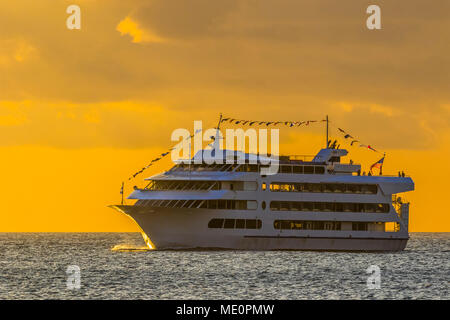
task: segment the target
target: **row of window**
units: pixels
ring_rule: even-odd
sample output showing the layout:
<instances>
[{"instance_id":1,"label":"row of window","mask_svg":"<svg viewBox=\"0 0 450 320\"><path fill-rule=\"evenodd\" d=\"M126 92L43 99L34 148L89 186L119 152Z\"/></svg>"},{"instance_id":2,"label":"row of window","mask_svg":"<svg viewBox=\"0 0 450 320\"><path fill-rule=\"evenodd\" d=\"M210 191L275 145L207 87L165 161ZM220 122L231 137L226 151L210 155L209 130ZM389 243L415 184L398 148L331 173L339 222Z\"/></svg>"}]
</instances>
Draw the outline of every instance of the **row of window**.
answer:
<instances>
[{"instance_id":1,"label":"row of window","mask_svg":"<svg viewBox=\"0 0 450 320\"><path fill-rule=\"evenodd\" d=\"M390 208L389 204L383 203L351 203L343 202L345 203L335 202L310 202L288 201L272 201L270 204L270 209L276 211L311 211L334 212L358 212L381 213L385 213L389 212Z\"/></svg>"},{"instance_id":2,"label":"row of window","mask_svg":"<svg viewBox=\"0 0 450 320\"><path fill-rule=\"evenodd\" d=\"M275 182L270 184L270 190L277 192L303 192L326 193L344 193L367 194L377 194L377 185L361 184L351 184L337 183L333 184L329 183L289 183Z\"/></svg>"},{"instance_id":3,"label":"row of window","mask_svg":"<svg viewBox=\"0 0 450 320\"><path fill-rule=\"evenodd\" d=\"M331 221L315 221L293 220L275 220L273 224L274 229L281 230L341 230L341 222ZM208 228L240 229L261 229L262 225L262 221L258 219L228 219L214 218L208 222ZM352 222L352 231L369 231L369 224L374 224L381 227L384 231L384 222ZM392 230L395 231L399 228Z\"/></svg>"},{"instance_id":4,"label":"row of window","mask_svg":"<svg viewBox=\"0 0 450 320\"><path fill-rule=\"evenodd\" d=\"M253 210L257 209L257 202L253 200L205 200L200 207L201 208L214 209L220 209L249 210Z\"/></svg>"},{"instance_id":5,"label":"row of window","mask_svg":"<svg viewBox=\"0 0 450 320\"><path fill-rule=\"evenodd\" d=\"M325 166L305 165L279 165L279 169L278 173L309 174L325 174ZM266 167L268 165L248 164L242 164L235 170L238 172L259 172L261 166Z\"/></svg>"},{"instance_id":6,"label":"row of window","mask_svg":"<svg viewBox=\"0 0 450 320\"><path fill-rule=\"evenodd\" d=\"M178 200L138 200L135 205L138 206L164 207L167 208L197 208L205 201L203 200L180 200L176 199Z\"/></svg>"},{"instance_id":7,"label":"row of window","mask_svg":"<svg viewBox=\"0 0 450 320\"><path fill-rule=\"evenodd\" d=\"M183 190L187 191L194 190L192 191L199 190L220 190L220 182L216 181L194 181L172 180L154 180L144 189L149 190Z\"/></svg>"},{"instance_id":8,"label":"row of window","mask_svg":"<svg viewBox=\"0 0 450 320\"><path fill-rule=\"evenodd\" d=\"M195 208L216 209L239 210L255 210L257 207L257 202L253 200L139 200L136 204L138 206L167 207L165 208Z\"/></svg>"},{"instance_id":9,"label":"row of window","mask_svg":"<svg viewBox=\"0 0 450 320\"><path fill-rule=\"evenodd\" d=\"M292 220L274 220L274 228L281 230L341 230L341 222L329 221L314 221ZM352 231L368 231L368 222L352 222Z\"/></svg>"},{"instance_id":10,"label":"row of window","mask_svg":"<svg viewBox=\"0 0 450 320\"><path fill-rule=\"evenodd\" d=\"M175 165L170 171L225 171L248 172L260 172L261 167L268 167L268 165L258 164L240 164L236 163L230 164L225 163L221 164L182 164ZM325 174L325 167L322 165L279 165L279 173L302 174Z\"/></svg>"},{"instance_id":11,"label":"row of window","mask_svg":"<svg viewBox=\"0 0 450 320\"><path fill-rule=\"evenodd\" d=\"M366 203L314 202L292 201L272 201L270 204L270 209L274 211L309 211L332 212L355 212L378 213L388 213L390 209L389 204L383 203ZM136 204L138 206L165 207L170 208L197 208L212 209L235 210L253 210L257 209L257 202L254 200L139 200ZM265 202L263 202L262 208L265 209Z\"/></svg>"},{"instance_id":12,"label":"row of window","mask_svg":"<svg viewBox=\"0 0 450 320\"><path fill-rule=\"evenodd\" d=\"M228 163L220 164L203 164L205 163L199 164L192 164L180 163L182 164L175 165L170 171L172 172L177 171L175 172L184 171L221 171L223 172L228 171L233 171L239 165L235 164L226 164Z\"/></svg>"},{"instance_id":13,"label":"row of window","mask_svg":"<svg viewBox=\"0 0 450 320\"><path fill-rule=\"evenodd\" d=\"M258 219L211 219L208 224L208 228L215 228L236 229L261 229L262 225L262 221Z\"/></svg>"},{"instance_id":14,"label":"row of window","mask_svg":"<svg viewBox=\"0 0 450 320\"><path fill-rule=\"evenodd\" d=\"M276 192L300 192L323 193L344 193L367 194L376 194L378 189L376 185L365 184L321 183L294 183L274 182L270 184L270 190ZM222 189L220 181L198 181L170 180L152 180L144 190L176 190L180 191L217 190ZM244 182L244 184L255 184L255 186L251 188L249 186L249 190L256 190L256 182ZM234 184L230 182L229 189L234 191ZM266 184L262 183L262 190L266 190Z\"/></svg>"}]
</instances>

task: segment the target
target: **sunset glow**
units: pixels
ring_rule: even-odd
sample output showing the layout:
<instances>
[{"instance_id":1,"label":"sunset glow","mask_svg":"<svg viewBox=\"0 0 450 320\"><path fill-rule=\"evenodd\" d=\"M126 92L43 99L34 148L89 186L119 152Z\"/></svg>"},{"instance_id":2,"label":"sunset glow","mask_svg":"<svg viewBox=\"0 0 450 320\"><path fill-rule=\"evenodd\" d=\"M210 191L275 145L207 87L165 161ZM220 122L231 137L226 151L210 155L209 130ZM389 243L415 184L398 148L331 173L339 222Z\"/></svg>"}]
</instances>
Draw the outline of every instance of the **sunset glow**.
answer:
<instances>
[{"instance_id":1,"label":"sunset glow","mask_svg":"<svg viewBox=\"0 0 450 320\"><path fill-rule=\"evenodd\" d=\"M407 6L378 0L389 14L383 16L383 29L372 33L365 28L366 3L357 1L280 1L275 14L269 1L216 1L200 0L177 2L165 0L142 1L96 0L76 0L82 11L81 30L67 30L65 22L68 15L65 10L73 2L58 0L19 0L4 2L0 13L0 163L3 178L0 187L2 206L0 232L66 232L141 231L132 220L107 207L112 204L120 204L120 184L125 181L125 195L129 194L135 185L143 185L143 178L168 169L173 165L168 157L132 181L127 178L175 143L170 140L171 132L179 127L193 131L193 120L203 120L204 129L215 127L220 113L230 117L271 121L323 119L327 114L330 118L330 136L350 151L346 159L361 164L366 172L381 154L349 145L338 132L338 127L345 128L387 154L382 173L395 175L402 170L414 179L416 190L405 195L410 202L410 232L442 232L450 230L450 218L445 200L448 192L446 181L450 180L450 109L449 12L421 1ZM280 128L280 154L315 154L325 145L324 124L295 128ZM441 8L449 5L442 0Z\"/></svg>"}]
</instances>

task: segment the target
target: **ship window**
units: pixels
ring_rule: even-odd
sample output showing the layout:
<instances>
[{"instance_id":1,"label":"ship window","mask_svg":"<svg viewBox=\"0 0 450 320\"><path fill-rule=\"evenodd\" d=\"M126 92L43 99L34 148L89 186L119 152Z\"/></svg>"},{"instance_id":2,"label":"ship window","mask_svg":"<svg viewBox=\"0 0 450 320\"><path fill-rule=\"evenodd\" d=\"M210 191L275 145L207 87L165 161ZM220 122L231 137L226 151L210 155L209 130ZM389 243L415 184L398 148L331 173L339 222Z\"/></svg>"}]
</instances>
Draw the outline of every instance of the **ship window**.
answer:
<instances>
[{"instance_id":1,"label":"ship window","mask_svg":"<svg viewBox=\"0 0 450 320\"><path fill-rule=\"evenodd\" d=\"M370 188L369 189L369 185L361 185L361 192L367 194L371 194L372 192Z\"/></svg>"},{"instance_id":2,"label":"ship window","mask_svg":"<svg viewBox=\"0 0 450 320\"><path fill-rule=\"evenodd\" d=\"M193 205L192 207L194 208L198 208L202 201L203 200L196 200Z\"/></svg>"},{"instance_id":3,"label":"ship window","mask_svg":"<svg viewBox=\"0 0 450 320\"><path fill-rule=\"evenodd\" d=\"M320 193L318 192L333 193L352 193L359 194L357 193L376 194L377 192L377 185L370 185L348 184L337 183L333 184L327 183L288 183L274 182L270 184L270 190L275 192L278 191L301 192L313 192Z\"/></svg>"},{"instance_id":4,"label":"ship window","mask_svg":"<svg viewBox=\"0 0 450 320\"><path fill-rule=\"evenodd\" d=\"M341 230L341 223L332 221L313 221L291 220L275 220L273 225L274 229L293 230Z\"/></svg>"},{"instance_id":5,"label":"ship window","mask_svg":"<svg viewBox=\"0 0 450 320\"><path fill-rule=\"evenodd\" d=\"M375 194L377 193L377 185L368 185L368 189L370 193Z\"/></svg>"},{"instance_id":6,"label":"ship window","mask_svg":"<svg viewBox=\"0 0 450 320\"><path fill-rule=\"evenodd\" d=\"M279 208L280 202L276 201L272 201L270 204L271 211L272 210L279 210Z\"/></svg>"},{"instance_id":7,"label":"ship window","mask_svg":"<svg viewBox=\"0 0 450 320\"><path fill-rule=\"evenodd\" d=\"M340 161L340 157L338 156L334 156L332 157L331 157L329 161L332 162L338 162L339 164Z\"/></svg>"},{"instance_id":8,"label":"ship window","mask_svg":"<svg viewBox=\"0 0 450 320\"><path fill-rule=\"evenodd\" d=\"M390 208L389 204L364 203L320 202L313 202L291 201L271 201L270 204L270 209L274 211L286 211L290 210L295 211L305 211L328 212L368 212L372 213L379 212L389 212Z\"/></svg>"},{"instance_id":9,"label":"ship window","mask_svg":"<svg viewBox=\"0 0 450 320\"><path fill-rule=\"evenodd\" d=\"M264 200L262 203L262 209L265 210L266 208L266 203Z\"/></svg>"},{"instance_id":10,"label":"ship window","mask_svg":"<svg viewBox=\"0 0 450 320\"><path fill-rule=\"evenodd\" d=\"M244 189L243 187L243 189L247 191L256 191L258 186L257 183L258 182L252 181L247 181L243 182Z\"/></svg>"},{"instance_id":11,"label":"ship window","mask_svg":"<svg viewBox=\"0 0 450 320\"><path fill-rule=\"evenodd\" d=\"M292 166L288 165L281 165L281 173L292 173Z\"/></svg>"},{"instance_id":12,"label":"ship window","mask_svg":"<svg viewBox=\"0 0 450 320\"><path fill-rule=\"evenodd\" d=\"M161 206L164 207L165 207L169 204L170 200L165 200L163 201Z\"/></svg>"},{"instance_id":13,"label":"ship window","mask_svg":"<svg viewBox=\"0 0 450 320\"><path fill-rule=\"evenodd\" d=\"M224 220L225 219L214 219L210 220L208 224L208 228L222 228L222 227Z\"/></svg>"},{"instance_id":14,"label":"ship window","mask_svg":"<svg viewBox=\"0 0 450 320\"><path fill-rule=\"evenodd\" d=\"M297 211L301 211L302 209L302 202L293 202L291 208L291 210Z\"/></svg>"},{"instance_id":15,"label":"ship window","mask_svg":"<svg viewBox=\"0 0 450 320\"><path fill-rule=\"evenodd\" d=\"M346 212L350 212L354 211L354 205L351 203L343 203L343 211Z\"/></svg>"},{"instance_id":16,"label":"ship window","mask_svg":"<svg viewBox=\"0 0 450 320\"><path fill-rule=\"evenodd\" d=\"M258 219L259 220L256 220L257 224L256 228L257 226L257 229L261 229L262 225L262 221Z\"/></svg>"},{"instance_id":17,"label":"ship window","mask_svg":"<svg viewBox=\"0 0 450 320\"><path fill-rule=\"evenodd\" d=\"M293 173L298 174L303 174L303 166L293 166Z\"/></svg>"},{"instance_id":18,"label":"ship window","mask_svg":"<svg viewBox=\"0 0 450 320\"><path fill-rule=\"evenodd\" d=\"M190 200L186 202L184 206L184 207L188 207L188 208L193 204L195 200Z\"/></svg>"},{"instance_id":19,"label":"ship window","mask_svg":"<svg viewBox=\"0 0 450 320\"><path fill-rule=\"evenodd\" d=\"M304 173L307 174L313 174L314 172L314 167L312 166L304 166Z\"/></svg>"},{"instance_id":20,"label":"ship window","mask_svg":"<svg viewBox=\"0 0 450 320\"><path fill-rule=\"evenodd\" d=\"M262 190L265 191L267 186L266 187L266 183L262 183Z\"/></svg>"},{"instance_id":21,"label":"ship window","mask_svg":"<svg viewBox=\"0 0 450 320\"><path fill-rule=\"evenodd\" d=\"M304 183L302 185L302 191L305 192L309 192L311 191L309 187L310 187L310 184Z\"/></svg>"},{"instance_id":22,"label":"ship window","mask_svg":"<svg viewBox=\"0 0 450 320\"><path fill-rule=\"evenodd\" d=\"M303 225L302 221L293 221L291 224L292 229L299 230L303 229Z\"/></svg>"},{"instance_id":23,"label":"ship window","mask_svg":"<svg viewBox=\"0 0 450 320\"><path fill-rule=\"evenodd\" d=\"M247 219L246 222L246 229L256 229L257 226L256 221L256 220L251 219Z\"/></svg>"},{"instance_id":24,"label":"ship window","mask_svg":"<svg viewBox=\"0 0 450 320\"><path fill-rule=\"evenodd\" d=\"M291 223L290 221L282 220L280 223L281 229L291 229Z\"/></svg>"},{"instance_id":25,"label":"ship window","mask_svg":"<svg viewBox=\"0 0 450 320\"><path fill-rule=\"evenodd\" d=\"M315 174L324 174L325 170L324 167L318 166L316 166L315 169Z\"/></svg>"},{"instance_id":26,"label":"ship window","mask_svg":"<svg viewBox=\"0 0 450 320\"><path fill-rule=\"evenodd\" d=\"M236 219L236 221L235 228L240 229L244 229L245 227L245 219Z\"/></svg>"},{"instance_id":27,"label":"ship window","mask_svg":"<svg viewBox=\"0 0 450 320\"><path fill-rule=\"evenodd\" d=\"M353 222L352 225L352 230L355 231L367 231L368 227L368 223L362 222Z\"/></svg>"},{"instance_id":28,"label":"ship window","mask_svg":"<svg viewBox=\"0 0 450 320\"><path fill-rule=\"evenodd\" d=\"M290 210L289 202L284 201L280 203L280 209L281 211Z\"/></svg>"},{"instance_id":29,"label":"ship window","mask_svg":"<svg viewBox=\"0 0 450 320\"><path fill-rule=\"evenodd\" d=\"M247 207L246 209L252 210L256 210L257 208L257 201L252 200L248 200L250 201L247 201Z\"/></svg>"},{"instance_id":30,"label":"ship window","mask_svg":"<svg viewBox=\"0 0 450 320\"><path fill-rule=\"evenodd\" d=\"M209 200L208 203L208 208L211 209L217 209L217 200Z\"/></svg>"},{"instance_id":31,"label":"ship window","mask_svg":"<svg viewBox=\"0 0 450 320\"><path fill-rule=\"evenodd\" d=\"M249 164L247 170L249 172L258 172L258 165L254 164Z\"/></svg>"},{"instance_id":32,"label":"ship window","mask_svg":"<svg viewBox=\"0 0 450 320\"><path fill-rule=\"evenodd\" d=\"M313 211L313 203L311 202L304 202L303 205L303 211Z\"/></svg>"},{"instance_id":33,"label":"ship window","mask_svg":"<svg viewBox=\"0 0 450 320\"><path fill-rule=\"evenodd\" d=\"M347 187L346 191L350 193L360 193L360 189L359 185L353 184L348 184Z\"/></svg>"},{"instance_id":34,"label":"ship window","mask_svg":"<svg viewBox=\"0 0 450 320\"><path fill-rule=\"evenodd\" d=\"M312 192L318 193L322 192L322 188L321 184L311 184L311 187L310 185Z\"/></svg>"},{"instance_id":35,"label":"ship window","mask_svg":"<svg viewBox=\"0 0 450 320\"><path fill-rule=\"evenodd\" d=\"M274 229L281 229L281 224L279 220L275 220L274 223Z\"/></svg>"},{"instance_id":36,"label":"ship window","mask_svg":"<svg viewBox=\"0 0 450 320\"><path fill-rule=\"evenodd\" d=\"M235 220L236 219L225 219L224 228L231 229L233 229L234 228Z\"/></svg>"},{"instance_id":37,"label":"ship window","mask_svg":"<svg viewBox=\"0 0 450 320\"><path fill-rule=\"evenodd\" d=\"M218 209L227 209L227 201L225 200L219 200L218 203Z\"/></svg>"},{"instance_id":38,"label":"ship window","mask_svg":"<svg viewBox=\"0 0 450 320\"><path fill-rule=\"evenodd\" d=\"M320 202L317 202L313 203L314 207L313 211L323 211L324 209L324 203Z\"/></svg>"},{"instance_id":39,"label":"ship window","mask_svg":"<svg viewBox=\"0 0 450 320\"><path fill-rule=\"evenodd\" d=\"M243 210L247 209L247 206L246 201L238 200L239 201L234 201L235 203L235 209L239 210Z\"/></svg>"},{"instance_id":40,"label":"ship window","mask_svg":"<svg viewBox=\"0 0 450 320\"><path fill-rule=\"evenodd\" d=\"M314 230L324 230L325 228L325 223L322 221L315 221L313 225L314 226Z\"/></svg>"}]
</instances>

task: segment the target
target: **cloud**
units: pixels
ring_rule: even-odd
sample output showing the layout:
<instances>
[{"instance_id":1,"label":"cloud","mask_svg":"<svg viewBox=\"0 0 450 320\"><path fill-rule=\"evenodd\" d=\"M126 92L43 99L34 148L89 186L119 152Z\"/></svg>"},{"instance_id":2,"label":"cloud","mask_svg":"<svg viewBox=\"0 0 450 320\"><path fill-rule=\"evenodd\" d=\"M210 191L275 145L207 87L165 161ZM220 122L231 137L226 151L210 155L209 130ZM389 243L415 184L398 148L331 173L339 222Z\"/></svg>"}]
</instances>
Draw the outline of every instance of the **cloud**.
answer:
<instances>
[{"instance_id":1,"label":"cloud","mask_svg":"<svg viewBox=\"0 0 450 320\"><path fill-rule=\"evenodd\" d=\"M61 101L57 102L39 101L0 101L0 135L9 139L2 139L1 146L32 145L43 145L61 148L92 148L96 147L129 148L138 148L158 146L168 147L176 143L169 140L172 130L182 127L192 131L193 119L201 119L201 115L197 112L183 112L171 110L156 104L147 102L129 101L79 104Z\"/></svg>"},{"instance_id":2,"label":"cloud","mask_svg":"<svg viewBox=\"0 0 450 320\"><path fill-rule=\"evenodd\" d=\"M117 29L122 35L128 34L133 38L132 42L136 43L145 42L162 42L165 40L160 37L154 34L148 30L143 30L139 27L137 23L133 21L130 17L127 17L118 24Z\"/></svg>"},{"instance_id":3,"label":"cloud","mask_svg":"<svg viewBox=\"0 0 450 320\"><path fill-rule=\"evenodd\" d=\"M221 0L217 1L203 0L177 1L179 0L155 0L151 1L144 1L133 11L132 16L146 28L153 30L164 37L182 39L189 39L202 37L221 33L222 24L226 22L229 15L237 9L240 1L236 0Z\"/></svg>"},{"instance_id":4,"label":"cloud","mask_svg":"<svg viewBox=\"0 0 450 320\"><path fill-rule=\"evenodd\" d=\"M26 10L18 10L15 2L5 3L0 14L0 89L2 101L16 103L21 113L17 114L9 110L3 114L3 125L0 131L11 138L1 143L31 143L65 147L94 146L142 146L157 142L146 131L166 133L165 128L170 121L166 114L183 119L216 118L220 111L238 117L292 119L318 118L328 114L337 121L377 139L381 144L414 148L429 148L438 142L439 134L447 130L448 111L444 106L450 105L450 58L447 40L450 36L449 2L437 0L432 3L414 0L405 5L390 1L378 1L382 11L382 31L370 31L365 28L367 3L358 1L230 0L197 0L189 1L161 0L99 1L79 0L82 13L81 30L68 30L65 25L67 1L22 1ZM158 118L160 112L162 121L155 121L151 130L147 129L145 118ZM405 140L388 138L389 132ZM57 137L48 131L51 127L58 132ZM19 123L28 129L22 131L16 128ZM30 101L30 107L23 107L23 101Z\"/></svg>"},{"instance_id":5,"label":"cloud","mask_svg":"<svg viewBox=\"0 0 450 320\"><path fill-rule=\"evenodd\" d=\"M12 66L18 63L28 62L37 56L37 49L25 40L20 38L16 38L14 39L0 39L0 67L5 67Z\"/></svg>"}]
</instances>

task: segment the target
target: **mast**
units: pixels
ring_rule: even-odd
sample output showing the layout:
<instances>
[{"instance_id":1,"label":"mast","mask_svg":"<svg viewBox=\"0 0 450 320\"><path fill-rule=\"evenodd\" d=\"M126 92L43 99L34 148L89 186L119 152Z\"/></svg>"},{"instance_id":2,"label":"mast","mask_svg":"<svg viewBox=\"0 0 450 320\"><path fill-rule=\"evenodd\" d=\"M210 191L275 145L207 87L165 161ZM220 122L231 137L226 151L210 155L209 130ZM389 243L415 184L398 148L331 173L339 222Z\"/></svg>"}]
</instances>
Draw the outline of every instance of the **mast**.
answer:
<instances>
[{"instance_id":1,"label":"mast","mask_svg":"<svg viewBox=\"0 0 450 320\"><path fill-rule=\"evenodd\" d=\"M220 128L220 126L222 119L222 113L220 113L219 121L217 126L217 130L221 129Z\"/></svg>"},{"instance_id":2,"label":"mast","mask_svg":"<svg viewBox=\"0 0 450 320\"><path fill-rule=\"evenodd\" d=\"M219 152L220 148L220 126L222 119L222 113L220 113L220 115L218 123L216 130L216 134L214 139L213 146L214 151L211 152L214 152L214 156L216 156L216 152Z\"/></svg>"},{"instance_id":3,"label":"mast","mask_svg":"<svg viewBox=\"0 0 450 320\"><path fill-rule=\"evenodd\" d=\"M328 137L329 125L328 115L326 115L326 147L328 150L329 146L329 141Z\"/></svg>"}]
</instances>

